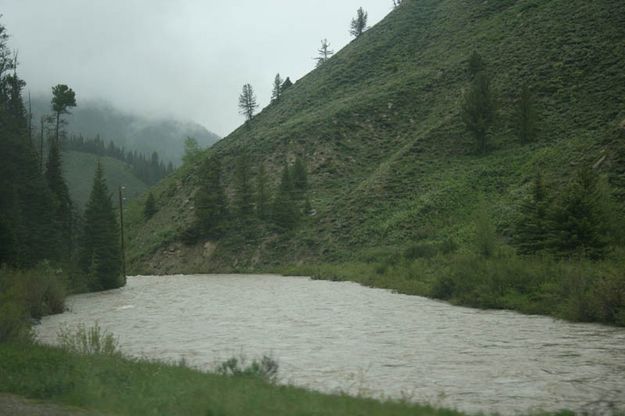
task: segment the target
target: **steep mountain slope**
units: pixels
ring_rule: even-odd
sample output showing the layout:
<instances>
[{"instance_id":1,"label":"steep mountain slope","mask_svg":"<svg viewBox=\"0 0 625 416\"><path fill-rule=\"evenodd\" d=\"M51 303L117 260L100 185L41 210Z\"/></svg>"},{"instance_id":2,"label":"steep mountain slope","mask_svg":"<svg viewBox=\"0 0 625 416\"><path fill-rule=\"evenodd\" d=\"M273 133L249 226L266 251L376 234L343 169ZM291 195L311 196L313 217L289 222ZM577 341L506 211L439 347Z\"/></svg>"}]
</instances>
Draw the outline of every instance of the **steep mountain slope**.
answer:
<instances>
[{"instance_id":1,"label":"steep mountain slope","mask_svg":"<svg viewBox=\"0 0 625 416\"><path fill-rule=\"evenodd\" d=\"M520 203L538 166L552 184L564 183L580 164L600 162L598 167L622 188L625 163L624 139L625 99L625 7L620 0L507 0L476 2L468 0L405 0L400 7L286 92L280 102L267 107L251 123L238 129L211 149L223 160L225 183L231 188L233 159L246 150L256 165L264 161L276 185L282 164L300 155L307 159L312 187L312 204L318 215L306 219L295 232L284 235L268 231L254 242L232 235L219 242L188 247L178 241L193 219L192 196L197 185L196 167L184 167L175 176L156 188L160 212L148 223L141 222L138 204L131 215L130 259L136 272L183 272L243 269L314 259L333 260L349 258L382 246L401 248L415 241L466 241L471 233L473 211L480 200L486 200L501 234L508 237ZM464 128L460 111L463 94L470 82L466 64L472 51L481 53L492 76L499 108L487 155L479 155L469 133ZM536 144L520 145L514 134L514 106L523 84L529 84L536 96L540 132Z\"/></svg>"},{"instance_id":2,"label":"steep mountain slope","mask_svg":"<svg viewBox=\"0 0 625 416\"><path fill-rule=\"evenodd\" d=\"M209 147L219 140L219 136L194 122L169 119L152 119L124 112L104 102L92 101L81 102L78 95L78 107L72 110L72 114L68 119L69 123L67 129L69 133L84 136L92 139L99 135L106 143L113 141L116 145L131 151L135 150L141 153L150 154L155 150L164 161L179 164L184 153L184 141L189 136L195 138L202 147ZM38 128L41 115L49 113L49 97L33 97L33 124Z\"/></svg>"},{"instance_id":3,"label":"steep mountain slope","mask_svg":"<svg viewBox=\"0 0 625 416\"><path fill-rule=\"evenodd\" d=\"M125 187L125 197L130 200L135 198L145 191L148 187L145 183L135 176L129 166L118 160L108 157L99 157L88 153L71 151L63 153L63 167L65 176L72 200L80 210L83 210L88 200L93 185L93 181L98 160L102 163L105 178L110 191L115 192L121 186Z\"/></svg>"}]
</instances>

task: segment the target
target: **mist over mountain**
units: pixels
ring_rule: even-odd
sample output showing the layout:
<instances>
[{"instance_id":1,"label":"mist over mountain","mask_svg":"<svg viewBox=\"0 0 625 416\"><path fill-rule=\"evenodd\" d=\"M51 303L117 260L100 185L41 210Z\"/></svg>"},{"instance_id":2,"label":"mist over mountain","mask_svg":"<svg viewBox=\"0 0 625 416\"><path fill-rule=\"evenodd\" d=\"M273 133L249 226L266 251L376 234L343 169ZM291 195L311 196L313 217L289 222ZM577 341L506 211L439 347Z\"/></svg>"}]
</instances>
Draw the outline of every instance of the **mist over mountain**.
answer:
<instances>
[{"instance_id":1,"label":"mist over mountain","mask_svg":"<svg viewBox=\"0 0 625 416\"><path fill-rule=\"evenodd\" d=\"M112 140L117 146L121 146L128 150L135 150L141 153L150 154L155 151L163 161L178 165L184 153L184 140L188 137L194 137L202 147L210 147L221 138L203 126L192 121L178 120L171 118L155 118L147 117L122 111L103 101L82 101L78 100L78 106L72 110L72 114L64 118L68 121L66 130L69 134L81 135L88 139L98 136L107 143ZM41 115L50 113L49 97L38 96L32 98L33 125L35 130L39 130Z\"/></svg>"}]
</instances>

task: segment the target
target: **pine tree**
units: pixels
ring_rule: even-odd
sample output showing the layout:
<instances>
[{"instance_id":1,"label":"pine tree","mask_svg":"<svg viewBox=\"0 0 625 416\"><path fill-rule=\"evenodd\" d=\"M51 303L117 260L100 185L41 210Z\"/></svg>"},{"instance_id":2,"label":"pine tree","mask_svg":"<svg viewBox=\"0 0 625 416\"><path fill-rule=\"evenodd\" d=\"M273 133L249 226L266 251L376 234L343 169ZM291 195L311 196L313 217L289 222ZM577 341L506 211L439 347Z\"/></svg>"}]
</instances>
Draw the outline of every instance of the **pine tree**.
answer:
<instances>
[{"instance_id":1,"label":"pine tree","mask_svg":"<svg viewBox=\"0 0 625 416\"><path fill-rule=\"evenodd\" d=\"M0 24L0 225L2 232L0 239L0 264L8 264L19 267L30 267L45 259L56 260L58 256L58 234L51 216L53 209L51 195L39 168L39 162L31 141L28 138L28 123L22 93L25 83L17 75L17 57L11 53L7 45L8 35L4 27Z\"/></svg>"},{"instance_id":2,"label":"pine tree","mask_svg":"<svg viewBox=\"0 0 625 416\"><path fill-rule=\"evenodd\" d=\"M295 196L299 199L303 199L308 189L308 185L307 170L304 162L302 158L298 156L295 161L292 170L291 175L293 183Z\"/></svg>"},{"instance_id":3,"label":"pine tree","mask_svg":"<svg viewBox=\"0 0 625 416\"><path fill-rule=\"evenodd\" d=\"M147 220L151 219L156 213L157 211L155 199L152 192L149 192L148 196L144 205L144 211L143 209L144 218Z\"/></svg>"},{"instance_id":4,"label":"pine tree","mask_svg":"<svg viewBox=\"0 0 625 416\"><path fill-rule=\"evenodd\" d=\"M470 57L468 64L468 68L469 74L472 80L478 73L485 71L485 64L483 59L481 55L475 50Z\"/></svg>"},{"instance_id":5,"label":"pine tree","mask_svg":"<svg viewBox=\"0 0 625 416\"><path fill-rule=\"evenodd\" d=\"M293 84L289 77L288 76L282 85L281 92L283 93L289 88L293 85Z\"/></svg>"},{"instance_id":6,"label":"pine tree","mask_svg":"<svg viewBox=\"0 0 625 416\"><path fill-rule=\"evenodd\" d=\"M361 6L357 11L357 16L351 21L350 30L350 34L356 38L362 35L367 29L368 13L364 11L364 10Z\"/></svg>"},{"instance_id":7,"label":"pine tree","mask_svg":"<svg viewBox=\"0 0 625 416\"><path fill-rule=\"evenodd\" d=\"M269 200L270 200L268 188L268 181L266 172L264 164L261 162L256 182L257 182L256 193L256 213L259 219L263 220L267 219L269 210Z\"/></svg>"},{"instance_id":8,"label":"pine tree","mask_svg":"<svg viewBox=\"0 0 625 416\"><path fill-rule=\"evenodd\" d=\"M125 276L122 276L122 257L117 220L110 193L105 180L101 164L98 162L90 197L85 209L84 220L84 226L79 257L79 264L82 269L92 280L88 283L91 290L107 290L120 287L125 284Z\"/></svg>"},{"instance_id":9,"label":"pine tree","mask_svg":"<svg viewBox=\"0 0 625 416\"><path fill-rule=\"evenodd\" d=\"M235 195L235 207L237 215L242 222L248 222L253 215L254 211L252 183L251 182L250 165L248 156L244 153L238 159L236 163L236 168L234 181Z\"/></svg>"},{"instance_id":10,"label":"pine tree","mask_svg":"<svg viewBox=\"0 0 625 416\"><path fill-rule=\"evenodd\" d=\"M542 173L538 171L533 181L531 193L529 197L521 206L521 217L515 227L515 233L513 240L518 249L521 254L534 254L546 250L549 231L550 202L548 198L548 191L545 185Z\"/></svg>"},{"instance_id":11,"label":"pine tree","mask_svg":"<svg viewBox=\"0 0 625 416\"><path fill-rule=\"evenodd\" d=\"M226 222L228 218L228 205L221 179L221 164L219 159L215 156L211 156L203 161L200 167L199 176L200 186L195 196L195 202L196 230L200 237L217 238L221 236L226 226Z\"/></svg>"},{"instance_id":12,"label":"pine tree","mask_svg":"<svg viewBox=\"0 0 625 416\"><path fill-rule=\"evenodd\" d=\"M531 92L528 86L524 85L522 89L521 95L517 105L516 113L517 123L517 134L521 143L528 143L534 141L536 134L536 127L537 117Z\"/></svg>"},{"instance_id":13,"label":"pine tree","mask_svg":"<svg viewBox=\"0 0 625 416\"><path fill-rule=\"evenodd\" d=\"M258 106L254 92L252 86L249 84L245 84L243 87L242 92L239 98L239 103L240 113L245 116L247 121L251 121Z\"/></svg>"},{"instance_id":14,"label":"pine tree","mask_svg":"<svg viewBox=\"0 0 625 416\"><path fill-rule=\"evenodd\" d=\"M54 217L62 239L62 251L67 258L70 258L73 247L72 241L73 237L73 228L72 203L69 191L63 175L61 155L59 144L56 140L51 140L46 169L46 178L49 188L53 194L55 206L54 211Z\"/></svg>"},{"instance_id":15,"label":"pine tree","mask_svg":"<svg viewBox=\"0 0 625 416\"><path fill-rule=\"evenodd\" d=\"M486 153L488 148L487 137L490 128L495 118L496 108L490 84L490 77L484 71L477 73L469 89L465 95L462 110L462 114L463 120L467 128L474 135L478 149L482 154Z\"/></svg>"},{"instance_id":16,"label":"pine tree","mask_svg":"<svg viewBox=\"0 0 625 416\"><path fill-rule=\"evenodd\" d=\"M280 100L282 93L283 85L283 81L279 73L275 76L273 87L271 102L277 102Z\"/></svg>"},{"instance_id":17,"label":"pine tree","mask_svg":"<svg viewBox=\"0 0 625 416\"><path fill-rule=\"evenodd\" d=\"M60 139L60 134L61 116L64 114L70 114L69 108L76 106L76 100L74 91L66 85L60 84L52 88L53 97L52 100L52 109L56 118L55 139L58 143Z\"/></svg>"},{"instance_id":18,"label":"pine tree","mask_svg":"<svg viewBox=\"0 0 625 416\"><path fill-rule=\"evenodd\" d=\"M570 255L578 255L596 259L602 258L606 253L609 241L610 214L605 206L610 197L605 187L600 186L600 176L592 169L584 166L578 172L575 178L565 191L561 194L555 204L551 218L550 248L557 254L565 256Z\"/></svg>"},{"instance_id":19,"label":"pine tree","mask_svg":"<svg viewBox=\"0 0 625 416\"><path fill-rule=\"evenodd\" d=\"M316 58L317 62L316 66L319 67L325 63L334 53L334 51L329 49L329 44L326 38L321 41L321 46L319 50L318 51L318 57Z\"/></svg>"},{"instance_id":20,"label":"pine tree","mask_svg":"<svg viewBox=\"0 0 625 416\"><path fill-rule=\"evenodd\" d=\"M285 164L283 170L280 184L274 198L272 206L272 218L275 225L282 230L291 230L297 225L299 218L299 214L296 202L294 196L294 186L289 167Z\"/></svg>"}]
</instances>

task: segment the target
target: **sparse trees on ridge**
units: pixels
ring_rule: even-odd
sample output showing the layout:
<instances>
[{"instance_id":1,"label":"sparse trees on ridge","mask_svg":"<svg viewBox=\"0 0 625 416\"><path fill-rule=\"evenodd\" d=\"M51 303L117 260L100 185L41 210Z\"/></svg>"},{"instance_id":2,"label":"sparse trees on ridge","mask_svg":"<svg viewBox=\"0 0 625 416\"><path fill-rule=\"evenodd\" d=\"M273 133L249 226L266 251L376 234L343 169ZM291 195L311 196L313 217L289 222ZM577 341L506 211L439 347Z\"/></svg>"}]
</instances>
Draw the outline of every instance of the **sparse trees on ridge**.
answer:
<instances>
[{"instance_id":1,"label":"sparse trees on ridge","mask_svg":"<svg viewBox=\"0 0 625 416\"><path fill-rule=\"evenodd\" d=\"M401 4L402 0L393 0L393 4L394 8L398 7Z\"/></svg>"},{"instance_id":2,"label":"sparse trees on ridge","mask_svg":"<svg viewBox=\"0 0 625 416\"><path fill-rule=\"evenodd\" d=\"M291 82L290 77L287 77L283 84L282 85L281 92L284 93L284 91L285 91L293 85L292 80Z\"/></svg>"},{"instance_id":3,"label":"sparse trees on ridge","mask_svg":"<svg viewBox=\"0 0 625 416\"><path fill-rule=\"evenodd\" d=\"M55 115L56 120L55 131L55 138L57 142L59 141L60 127L62 122L61 117L64 114L70 114L69 108L76 106L75 92L65 84L58 84L52 88L53 97L52 100L52 109Z\"/></svg>"},{"instance_id":4,"label":"sparse trees on ridge","mask_svg":"<svg viewBox=\"0 0 625 416\"><path fill-rule=\"evenodd\" d=\"M282 94L283 86L283 81L279 73L277 73L274 79L272 95L271 102L278 102L280 99Z\"/></svg>"},{"instance_id":5,"label":"sparse trees on ridge","mask_svg":"<svg viewBox=\"0 0 625 416\"><path fill-rule=\"evenodd\" d=\"M251 85L248 83L243 86L242 92L239 98L239 105L240 113L245 116L247 121L252 120L255 111L258 107L255 94Z\"/></svg>"},{"instance_id":6,"label":"sparse trees on ridge","mask_svg":"<svg viewBox=\"0 0 625 416\"><path fill-rule=\"evenodd\" d=\"M350 27L350 34L356 38L357 38L368 29L367 25L368 17L368 13L364 11L364 10L361 6L357 11L357 16L352 19Z\"/></svg>"},{"instance_id":7,"label":"sparse trees on ridge","mask_svg":"<svg viewBox=\"0 0 625 416\"><path fill-rule=\"evenodd\" d=\"M334 51L329 49L330 45L326 38L321 41L321 46L318 50L318 57L316 58L317 62L316 66L319 67L325 63L334 53Z\"/></svg>"}]
</instances>

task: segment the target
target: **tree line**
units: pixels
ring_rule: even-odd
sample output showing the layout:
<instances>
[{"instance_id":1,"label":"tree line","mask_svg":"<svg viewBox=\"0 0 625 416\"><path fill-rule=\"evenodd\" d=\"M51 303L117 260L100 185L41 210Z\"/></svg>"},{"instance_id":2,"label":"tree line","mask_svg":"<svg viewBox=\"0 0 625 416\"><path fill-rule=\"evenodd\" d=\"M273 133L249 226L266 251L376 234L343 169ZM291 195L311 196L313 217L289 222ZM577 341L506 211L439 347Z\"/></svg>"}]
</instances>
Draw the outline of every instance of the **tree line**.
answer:
<instances>
[{"instance_id":1,"label":"tree line","mask_svg":"<svg viewBox=\"0 0 625 416\"><path fill-rule=\"evenodd\" d=\"M109 141L108 146L98 135L93 139L86 139L81 135L69 137L63 141L63 148L67 151L75 151L89 153L98 156L104 156L113 158L123 162L129 165L133 174L149 186L156 184L162 179L173 172L174 168L171 162L166 165L159 156L157 152L153 152L150 156L135 151L127 151L122 147L117 147L113 141Z\"/></svg>"},{"instance_id":2,"label":"tree line","mask_svg":"<svg viewBox=\"0 0 625 416\"><path fill-rule=\"evenodd\" d=\"M124 284L124 278L121 274L121 256L119 230L109 191L104 180L101 165L97 170L89 202L83 219L72 203L62 169L61 142L62 130L71 109L77 105L74 91L63 83L52 87L51 106L55 127L47 141L48 145L47 160L41 149L37 150L32 133L31 118L23 99L23 93L26 83L19 77L17 57L8 47L8 35L4 26L0 26L0 266L21 269L32 268L43 262L52 262L71 274L73 286L79 290L100 290L113 288ZM43 146L42 141L36 145Z\"/></svg>"},{"instance_id":3,"label":"tree line","mask_svg":"<svg viewBox=\"0 0 625 416\"><path fill-rule=\"evenodd\" d=\"M198 172L199 186L194 198L195 219L193 224L185 233L185 240L191 244L201 239L219 239L227 233L235 233L252 237L260 225L268 226L279 232L287 232L296 228L303 217L312 213L309 195L309 187L306 164L301 157L297 157L292 165L284 164L276 189L271 189L269 175L263 162L253 168L249 157L245 153L236 159L232 189L232 198L228 197L223 184L221 162L214 154L202 161Z\"/></svg>"},{"instance_id":4,"label":"tree line","mask_svg":"<svg viewBox=\"0 0 625 416\"><path fill-rule=\"evenodd\" d=\"M239 97L239 108L240 114L244 116L247 122L252 120L258 107L257 98L251 84L247 83L242 87L242 91ZM362 7L357 10L356 17L351 20L350 27L350 34L355 38L360 37L368 28L368 14ZM288 76L284 81L278 72L274 80L272 92L271 103L279 102L282 95L293 84ZM330 44L327 39L323 39L316 58L316 68L320 67L329 60L334 53L330 48ZM393 0L394 7L398 7L402 1L399 0Z\"/></svg>"}]
</instances>

